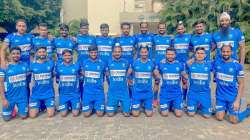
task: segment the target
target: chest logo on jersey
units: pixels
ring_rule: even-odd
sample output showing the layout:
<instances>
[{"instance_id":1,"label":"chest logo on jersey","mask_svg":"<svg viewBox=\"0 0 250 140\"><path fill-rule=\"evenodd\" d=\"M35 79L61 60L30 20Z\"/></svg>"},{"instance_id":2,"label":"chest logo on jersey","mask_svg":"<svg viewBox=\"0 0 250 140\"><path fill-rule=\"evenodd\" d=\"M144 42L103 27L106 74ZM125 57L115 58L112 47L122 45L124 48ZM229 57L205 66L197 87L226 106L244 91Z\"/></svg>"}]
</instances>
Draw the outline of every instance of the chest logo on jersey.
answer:
<instances>
[{"instance_id":1,"label":"chest logo on jersey","mask_svg":"<svg viewBox=\"0 0 250 140\"><path fill-rule=\"evenodd\" d=\"M204 67L204 70L207 71L208 71L208 67Z\"/></svg>"},{"instance_id":2,"label":"chest logo on jersey","mask_svg":"<svg viewBox=\"0 0 250 140\"><path fill-rule=\"evenodd\" d=\"M183 39L186 41L188 41L188 38Z\"/></svg>"},{"instance_id":3,"label":"chest logo on jersey","mask_svg":"<svg viewBox=\"0 0 250 140\"><path fill-rule=\"evenodd\" d=\"M176 67L176 71L179 71L181 69L178 67Z\"/></svg>"},{"instance_id":4,"label":"chest logo on jersey","mask_svg":"<svg viewBox=\"0 0 250 140\"><path fill-rule=\"evenodd\" d=\"M18 40L14 40L15 43L16 41L16 43L20 41Z\"/></svg>"},{"instance_id":5,"label":"chest logo on jersey","mask_svg":"<svg viewBox=\"0 0 250 140\"><path fill-rule=\"evenodd\" d=\"M98 64L97 69L98 70L100 70L100 66Z\"/></svg>"},{"instance_id":6,"label":"chest logo on jersey","mask_svg":"<svg viewBox=\"0 0 250 140\"><path fill-rule=\"evenodd\" d=\"M229 72L233 72L233 68L229 68Z\"/></svg>"},{"instance_id":7,"label":"chest logo on jersey","mask_svg":"<svg viewBox=\"0 0 250 140\"><path fill-rule=\"evenodd\" d=\"M25 71L25 67L22 67L22 70Z\"/></svg>"},{"instance_id":8,"label":"chest logo on jersey","mask_svg":"<svg viewBox=\"0 0 250 140\"><path fill-rule=\"evenodd\" d=\"M205 42L208 42L209 41L208 38L205 38Z\"/></svg>"}]
</instances>

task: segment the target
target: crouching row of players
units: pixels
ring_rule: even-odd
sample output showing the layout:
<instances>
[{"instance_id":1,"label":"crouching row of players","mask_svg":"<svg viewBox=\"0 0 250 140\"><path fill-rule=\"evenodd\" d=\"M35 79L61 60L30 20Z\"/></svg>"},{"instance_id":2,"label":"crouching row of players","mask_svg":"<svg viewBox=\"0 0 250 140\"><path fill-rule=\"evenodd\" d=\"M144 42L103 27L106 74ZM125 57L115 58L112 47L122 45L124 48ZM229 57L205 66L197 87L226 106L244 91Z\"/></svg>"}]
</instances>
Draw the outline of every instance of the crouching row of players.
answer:
<instances>
[{"instance_id":1,"label":"crouching row of players","mask_svg":"<svg viewBox=\"0 0 250 140\"><path fill-rule=\"evenodd\" d=\"M241 98L244 90L244 75L243 66L231 58L232 50L231 45L224 45L221 49L222 55L222 59L212 63L204 60L206 56L204 48L198 47L195 53L195 57L188 62L185 66L175 60L176 54L175 49L169 47L166 52L166 58L162 60L159 64L155 64L152 60L148 59L148 48L143 46L140 50L140 57L131 65L125 60L121 58L121 53L122 49L119 45L113 48L113 58L105 65L97 56L97 47L93 46L89 47L89 58L80 64L74 62L71 50L63 50L63 62L54 66L53 60L47 60L45 47L38 48L36 52L36 60L29 65L20 62L21 49L13 47L10 51L11 60L6 70L0 70L0 92L2 93L3 113L3 119L7 121L12 118L11 113L17 105L19 115L24 119L28 117L28 102L29 104L29 116L33 118L37 116L42 103L46 105L48 116L53 117L55 113L54 91L53 84L53 76L55 76L58 84L59 96L59 109L63 117L67 116L70 105L73 116L78 116L80 110L80 106L84 116L89 117L95 110L96 116L103 116L105 111L108 116L114 116L117 111L119 102L120 102L124 116L130 116L130 112L134 116L139 116L143 106L146 117L150 117L154 114L152 105L153 99L152 82L154 77L156 86L161 84L160 91L160 104L159 108L161 116L167 116L172 109L177 117L181 117L183 108L182 105L183 100L181 88L181 79L185 79L189 81L189 89L187 101L187 112L189 116L194 116L198 108L201 109L201 114L206 118L210 118L212 111L210 81L211 70L214 72L216 85L216 119L223 120L226 113L228 113L230 122L235 123L241 121L249 115L250 107L240 113ZM104 83L105 75L109 85L108 90L106 108L105 106ZM32 93L29 98L29 80L31 75ZM129 88L131 85L132 96L129 95ZM79 90L82 89L82 98ZM80 104L80 98L82 103Z\"/></svg>"}]
</instances>

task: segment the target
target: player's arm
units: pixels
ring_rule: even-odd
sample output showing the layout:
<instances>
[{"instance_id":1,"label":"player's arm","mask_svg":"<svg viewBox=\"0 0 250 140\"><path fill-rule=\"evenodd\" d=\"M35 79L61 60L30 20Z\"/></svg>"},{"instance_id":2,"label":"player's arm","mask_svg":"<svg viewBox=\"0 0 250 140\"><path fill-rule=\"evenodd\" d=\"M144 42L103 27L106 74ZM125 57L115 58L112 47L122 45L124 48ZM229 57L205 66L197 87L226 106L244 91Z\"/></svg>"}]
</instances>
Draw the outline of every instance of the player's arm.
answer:
<instances>
[{"instance_id":1,"label":"player's arm","mask_svg":"<svg viewBox=\"0 0 250 140\"><path fill-rule=\"evenodd\" d=\"M240 53L239 56L240 54L240 61L239 59L240 64L244 65L245 60L246 46L244 41L243 40L240 44L239 42L239 47L240 51L239 49Z\"/></svg>"},{"instance_id":2,"label":"player's arm","mask_svg":"<svg viewBox=\"0 0 250 140\"><path fill-rule=\"evenodd\" d=\"M155 80L155 84L157 85L161 84L160 83L161 76L160 73L158 69L156 69L153 71L153 75Z\"/></svg>"},{"instance_id":3,"label":"player's arm","mask_svg":"<svg viewBox=\"0 0 250 140\"><path fill-rule=\"evenodd\" d=\"M5 91L4 78L2 77L0 77L0 91L2 102L2 104L4 107L8 107L8 102L6 98L5 97Z\"/></svg>"},{"instance_id":4,"label":"player's arm","mask_svg":"<svg viewBox=\"0 0 250 140\"><path fill-rule=\"evenodd\" d=\"M8 43L4 41L0 49L0 56L1 64L1 68L5 69L6 67L6 51L8 47Z\"/></svg>"},{"instance_id":5,"label":"player's arm","mask_svg":"<svg viewBox=\"0 0 250 140\"><path fill-rule=\"evenodd\" d=\"M237 111L239 109L240 105L240 101L242 96L243 96L244 90L244 82L245 84L244 79L245 78L241 77L239 78L238 79L238 93L234 102L233 107L234 111Z\"/></svg>"},{"instance_id":6,"label":"player's arm","mask_svg":"<svg viewBox=\"0 0 250 140\"><path fill-rule=\"evenodd\" d=\"M132 85L133 81L132 82L132 77L133 71L131 66L130 66L127 72L127 77L128 81L127 79L129 85Z\"/></svg>"}]
</instances>

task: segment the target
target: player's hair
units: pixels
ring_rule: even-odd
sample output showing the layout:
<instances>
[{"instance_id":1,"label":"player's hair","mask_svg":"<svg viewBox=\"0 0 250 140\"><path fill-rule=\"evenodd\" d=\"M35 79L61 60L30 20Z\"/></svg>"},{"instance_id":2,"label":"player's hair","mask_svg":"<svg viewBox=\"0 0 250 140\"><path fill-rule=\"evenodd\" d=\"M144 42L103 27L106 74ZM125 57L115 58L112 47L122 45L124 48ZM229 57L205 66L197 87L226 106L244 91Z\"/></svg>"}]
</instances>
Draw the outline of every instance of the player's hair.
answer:
<instances>
[{"instance_id":1,"label":"player's hair","mask_svg":"<svg viewBox=\"0 0 250 140\"><path fill-rule=\"evenodd\" d=\"M13 51L17 50L18 51L21 53L21 48L19 47L13 47L11 48L10 49L10 53Z\"/></svg>"},{"instance_id":2,"label":"player's hair","mask_svg":"<svg viewBox=\"0 0 250 140\"><path fill-rule=\"evenodd\" d=\"M45 23L39 23L38 27L39 26L40 27L44 27L48 28L47 24Z\"/></svg>"},{"instance_id":3,"label":"player's hair","mask_svg":"<svg viewBox=\"0 0 250 140\"><path fill-rule=\"evenodd\" d=\"M166 26L166 22L161 21L161 22L158 23L158 28L160 24L161 26L162 24Z\"/></svg>"},{"instance_id":4,"label":"player's hair","mask_svg":"<svg viewBox=\"0 0 250 140\"><path fill-rule=\"evenodd\" d=\"M91 51L98 51L98 47L95 45L91 45L93 46L89 46L88 49L89 53Z\"/></svg>"},{"instance_id":5,"label":"player's hair","mask_svg":"<svg viewBox=\"0 0 250 140\"><path fill-rule=\"evenodd\" d=\"M170 51L173 52L177 53L176 52L176 49L173 47L169 47L166 49L166 53Z\"/></svg>"},{"instance_id":6,"label":"player's hair","mask_svg":"<svg viewBox=\"0 0 250 140\"><path fill-rule=\"evenodd\" d=\"M203 47L197 47L195 50L196 53L198 51L201 50L205 51L205 48Z\"/></svg>"},{"instance_id":7,"label":"player's hair","mask_svg":"<svg viewBox=\"0 0 250 140\"><path fill-rule=\"evenodd\" d=\"M121 22L120 28L122 28L124 26L129 26L129 28L131 28L131 24L127 22L123 22L122 24Z\"/></svg>"},{"instance_id":8,"label":"player's hair","mask_svg":"<svg viewBox=\"0 0 250 140\"><path fill-rule=\"evenodd\" d=\"M181 27L181 25L185 27L184 23L182 22L184 21L179 21L176 26L176 30L180 25Z\"/></svg>"},{"instance_id":9,"label":"player's hair","mask_svg":"<svg viewBox=\"0 0 250 140\"><path fill-rule=\"evenodd\" d=\"M16 22L17 25L19 22L24 22L26 25L27 23L25 19L17 19Z\"/></svg>"},{"instance_id":10,"label":"player's hair","mask_svg":"<svg viewBox=\"0 0 250 140\"><path fill-rule=\"evenodd\" d=\"M47 47L43 46L39 47L36 49L36 52L40 50L41 49L45 49L43 50L47 51Z\"/></svg>"},{"instance_id":11,"label":"player's hair","mask_svg":"<svg viewBox=\"0 0 250 140\"><path fill-rule=\"evenodd\" d=\"M148 22L140 22L139 24L140 28L142 24L147 24L148 27Z\"/></svg>"},{"instance_id":12,"label":"player's hair","mask_svg":"<svg viewBox=\"0 0 250 140\"><path fill-rule=\"evenodd\" d=\"M229 47L232 51L232 44L222 44L221 50L223 50L224 47Z\"/></svg>"},{"instance_id":13,"label":"player's hair","mask_svg":"<svg viewBox=\"0 0 250 140\"><path fill-rule=\"evenodd\" d=\"M122 47L120 45L112 47L112 51L113 51L117 48L120 48L122 51Z\"/></svg>"},{"instance_id":14,"label":"player's hair","mask_svg":"<svg viewBox=\"0 0 250 140\"><path fill-rule=\"evenodd\" d=\"M193 28L194 27L199 24L207 25L205 24L207 23L203 20L198 20L193 24Z\"/></svg>"},{"instance_id":15,"label":"player's hair","mask_svg":"<svg viewBox=\"0 0 250 140\"><path fill-rule=\"evenodd\" d=\"M65 53L70 53L72 56L73 52L71 50L67 49L65 49L62 53L63 56Z\"/></svg>"},{"instance_id":16,"label":"player's hair","mask_svg":"<svg viewBox=\"0 0 250 140\"><path fill-rule=\"evenodd\" d=\"M145 50L149 51L149 47L147 46L140 46L139 51L143 50L141 49L147 49Z\"/></svg>"}]
</instances>

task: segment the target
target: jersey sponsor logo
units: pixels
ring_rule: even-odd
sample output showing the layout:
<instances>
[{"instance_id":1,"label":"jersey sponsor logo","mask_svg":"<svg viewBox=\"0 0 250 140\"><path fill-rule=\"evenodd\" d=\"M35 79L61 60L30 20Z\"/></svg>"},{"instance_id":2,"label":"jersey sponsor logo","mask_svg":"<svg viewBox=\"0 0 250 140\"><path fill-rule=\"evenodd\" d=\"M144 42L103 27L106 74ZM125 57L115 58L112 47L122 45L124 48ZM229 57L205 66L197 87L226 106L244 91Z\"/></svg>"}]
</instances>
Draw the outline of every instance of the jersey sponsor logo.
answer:
<instances>
[{"instance_id":1,"label":"jersey sponsor logo","mask_svg":"<svg viewBox=\"0 0 250 140\"><path fill-rule=\"evenodd\" d=\"M90 45L78 45L78 50L81 51L88 51L88 49Z\"/></svg>"},{"instance_id":2,"label":"jersey sponsor logo","mask_svg":"<svg viewBox=\"0 0 250 140\"><path fill-rule=\"evenodd\" d=\"M217 73L217 78L220 80L228 82L233 82L234 76L222 73L217 72L219 73Z\"/></svg>"},{"instance_id":3,"label":"jersey sponsor logo","mask_svg":"<svg viewBox=\"0 0 250 140\"><path fill-rule=\"evenodd\" d=\"M121 76L125 76L126 74L126 70L110 70L110 75L113 77Z\"/></svg>"},{"instance_id":4,"label":"jersey sponsor logo","mask_svg":"<svg viewBox=\"0 0 250 140\"><path fill-rule=\"evenodd\" d=\"M175 49L181 50L182 49L188 49L189 45L190 44L175 44Z\"/></svg>"},{"instance_id":5,"label":"jersey sponsor logo","mask_svg":"<svg viewBox=\"0 0 250 140\"><path fill-rule=\"evenodd\" d=\"M11 76L8 78L10 83L20 82L21 81L25 81L26 79L26 74L18 74L20 75Z\"/></svg>"},{"instance_id":6,"label":"jersey sponsor logo","mask_svg":"<svg viewBox=\"0 0 250 140\"><path fill-rule=\"evenodd\" d=\"M169 45L156 45L156 46L155 50L158 51L165 51L167 47L168 49Z\"/></svg>"},{"instance_id":7,"label":"jersey sponsor logo","mask_svg":"<svg viewBox=\"0 0 250 140\"><path fill-rule=\"evenodd\" d=\"M172 73L174 74L170 73L172 74L168 73L164 73L163 75L163 79L166 80L176 80L180 79L180 77L178 73Z\"/></svg>"},{"instance_id":8,"label":"jersey sponsor logo","mask_svg":"<svg viewBox=\"0 0 250 140\"><path fill-rule=\"evenodd\" d=\"M85 72L85 77L90 78L100 78L100 72L90 71L85 71L84 74Z\"/></svg>"},{"instance_id":9,"label":"jersey sponsor logo","mask_svg":"<svg viewBox=\"0 0 250 140\"><path fill-rule=\"evenodd\" d=\"M98 46L98 51L111 52L112 50L112 46Z\"/></svg>"},{"instance_id":10,"label":"jersey sponsor logo","mask_svg":"<svg viewBox=\"0 0 250 140\"><path fill-rule=\"evenodd\" d=\"M222 41L217 43L217 48L220 49L221 49L223 45L229 45L234 46L234 41Z\"/></svg>"},{"instance_id":11,"label":"jersey sponsor logo","mask_svg":"<svg viewBox=\"0 0 250 140\"><path fill-rule=\"evenodd\" d=\"M75 82L76 80L76 76L74 75L66 75L68 76L64 75L61 75L60 77L60 81L65 82Z\"/></svg>"},{"instance_id":12,"label":"jersey sponsor logo","mask_svg":"<svg viewBox=\"0 0 250 140\"><path fill-rule=\"evenodd\" d=\"M36 80L46 80L51 79L51 73L42 73L40 74L34 74L35 81Z\"/></svg>"},{"instance_id":13,"label":"jersey sponsor logo","mask_svg":"<svg viewBox=\"0 0 250 140\"><path fill-rule=\"evenodd\" d=\"M122 51L133 51L133 46L122 46Z\"/></svg>"},{"instance_id":14,"label":"jersey sponsor logo","mask_svg":"<svg viewBox=\"0 0 250 140\"><path fill-rule=\"evenodd\" d=\"M239 71L239 73L238 77L244 77L244 71Z\"/></svg>"},{"instance_id":15,"label":"jersey sponsor logo","mask_svg":"<svg viewBox=\"0 0 250 140\"><path fill-rule=\"evenodd\" d=\"M208 80L208 74L202 73L191 73L191 78L197 80Z\"/></svg>"},{"instance_id":16,"label":"jersey sponsor logo","mask_svg":"<svg viewBox=\"0 0 250 140\"><path fill-rule=\"evenodd\" d=\"M52 51L52 46L47 46L47 53L51 53Z\"/></svg>"},{"instance_id":17,"label":"jersey sponsor logo","mask_svg":"<svg viewBox=\"0 0 250 140\"><path fill-rule=\"evenodd\" d=\"M143 78L147 79L151 78L151 72L135 72L135 77L138 78Z\"/></svg>"},{"instance_id":18,"label":"jersey sponsor logo","mask_svg":"<svg viewBox=\"0 0 250 140\"><path fill-rule=\"evenodd\" d=\"M18 46L21 50L23 52L32 50L31 49L31 48L30 44L25 44L23 45L18 45Z\"/></svg>"},{"instance_id":19,"label":"jersey sponsor logo","mask_svg":"<svg viewBox=\"0 0 250 140\"><path fill-rule=\"evenodd\" d=\"M210 48L210 46L208 45L196 45L195 47L194 45L194 50L197 50L195 49L199 47L204 48L207 52Z\"/></svg>"},{"instance_id":20,"label":"jersey sponsor logo","mask_svg":"<svg viewBox=\"0 0 250 140\"><path fill-rule=\"evenodd\" d=\"M146 46L151 48L152 46L152 42L139 42L138 45L140 47L146 47Z\"/></svg>"}]
</instances>

